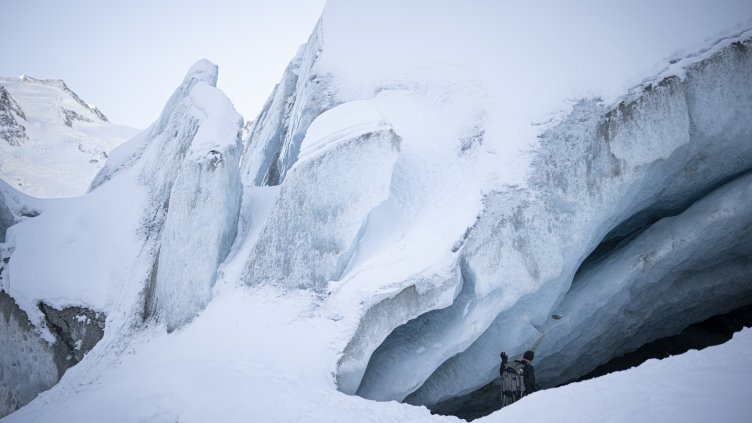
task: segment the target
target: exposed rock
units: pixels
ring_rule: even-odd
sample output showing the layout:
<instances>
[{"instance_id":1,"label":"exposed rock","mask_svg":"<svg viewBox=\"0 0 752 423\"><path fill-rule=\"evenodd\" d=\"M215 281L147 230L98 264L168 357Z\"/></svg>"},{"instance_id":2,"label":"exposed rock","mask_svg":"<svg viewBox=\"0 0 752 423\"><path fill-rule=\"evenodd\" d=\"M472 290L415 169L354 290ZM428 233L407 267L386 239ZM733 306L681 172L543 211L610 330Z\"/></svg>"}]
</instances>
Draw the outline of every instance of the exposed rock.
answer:
<instances>
[{"instance_id":1,"label":"exposed rock","mask_svg":"<svg viewBox=\"0 0 752 423\"><path fill-rule=\"evenodd\" d=\"M66 307L60 311L45 304L40 304L40 309L44 313L47 325L67 349L69 353L65 360L70 363L69 367L81 361L86 354L100 341L104 334L105 320L104 315L82 307Z\"/></svg>"},{"instance_id":2,"label":"exposed rock","mask_svg":"<svg viewBox=\"0 0 752 423\"><path fill-rule=\"evenodd\" d=\"M0 192L0 243L5 242L6 233L7 229L15 223L14 217L12 213L6 204L5 198L2 192Z\"/></svg>"},{"instance_id":3,"label":"exposed rock","mask_svg":"<svg viewBox=\"0 0 752 423\"><path fill-rule=\"evenodd\" d=\"M15 115L25 120L25 114L17 103L4 87L0 84L0 137L12 146L17 146L26 141L28 141L28 137L26 133L26 128L17 121Z\"/></svg>"},{"instance_id":4,"label":"exposed rock","mask_svg":"<svg viewBox=\"0 0 752 423\"><path fill-rule=\"evenodd\" d=\"M32 400L41 392L56 384L68 365L66 358L69 354L68 348L60 342L51 344L41 338L36 328L30 324L27 315L18 307L13 299L4 291L0 291L0 311L2 315L0 322L0 387L0 417L9 414Z\"/></svg>"},{"instance_id":5,"label":"exposed rock","mask_svg":"<svg viewBox=\"0 0 752 423\"><path fill-rule=\"evenodd\" d=\"M64 122L67 127L72 127L74 121L78 121L91 122L91 120L83 116L72 110L67 109L63 108L62 110L64 117Z\"/></svg>"}]
</instances>

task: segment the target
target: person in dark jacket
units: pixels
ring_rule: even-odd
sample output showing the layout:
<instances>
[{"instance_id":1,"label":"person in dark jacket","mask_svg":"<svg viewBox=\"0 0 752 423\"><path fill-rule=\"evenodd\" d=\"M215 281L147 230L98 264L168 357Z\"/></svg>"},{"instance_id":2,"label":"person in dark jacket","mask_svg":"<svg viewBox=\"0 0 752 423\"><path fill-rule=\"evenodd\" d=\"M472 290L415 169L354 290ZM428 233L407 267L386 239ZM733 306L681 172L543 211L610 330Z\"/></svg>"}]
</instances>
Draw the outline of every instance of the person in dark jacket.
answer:
<instances>
[{"instance_id":1,"label":"person in dark jacket","mask_svg":"<svg viewBox=\"0 0 752 423\"><path fill-rule=\"evenodd\" d=\"M532 363L534 356L534 351L529 350L524 353L522 362L525 364L524 379L525 386L526 390L525 395L527 395L538 390L535 380L534 368Z\"/></svg>"},{"instance_id":2,"label":"person in dark jacket","mask_svg":"<svg viewBox=\"0 0 752 423\"><path fill-rule=\"evenodd\" d=\"M529 394L538 390L535 380L534 368L532 364L534 357L534 351L526 351L523 356L522 360L515 360L516 365L511 366L518 369L523 368L522 379L525 388L522 396ZM501 407L508 405L520 399L520 395L519 391L506 392L502 391L501 400ZM506 354L502 351L501 356L502 363L500 371L503 380L504 376L504 371L508 358ZM504 390L505 383L502 381L502 390Z\"/></svg>"}]
</instances>

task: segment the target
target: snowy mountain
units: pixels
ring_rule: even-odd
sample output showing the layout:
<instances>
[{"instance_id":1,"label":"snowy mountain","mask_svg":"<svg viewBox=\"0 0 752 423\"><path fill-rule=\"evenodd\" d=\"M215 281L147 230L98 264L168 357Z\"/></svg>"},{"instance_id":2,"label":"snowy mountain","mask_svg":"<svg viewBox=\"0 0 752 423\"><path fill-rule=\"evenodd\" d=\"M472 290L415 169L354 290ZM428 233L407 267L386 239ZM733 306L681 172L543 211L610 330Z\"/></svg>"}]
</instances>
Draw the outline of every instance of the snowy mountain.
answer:
<instances>
[{"instance_id":1,"label":"snowy mountain","mask_svg":"<svg viewBox=\"0 0 752 423\"><path fill-rule=\"evenodd\" d=\"M62 80L41 80L22 75L20 78L0 78L0 178L27 194L42 197L68 197L85 193L93 177L104 164L110 151L136 133L134 129L110 123L101 111L80 99Z\"/></svg>"},{"instance_id":2,"label":"snowy mountain","mask_svg":"<svg viewBox=\"0 0 752 423\"><path fill-rule=\"evenodd\" d=\"M667 344L696 348L721 343L752 321L752 9L747 2L601 3L541 7L496 3L421 3L331 1L310 39L294 57L260 115L248 127L216 84L219 70L205 59L194 64L152 126L113 151L84 197L38 201L3 185L0 215L8 228L3 253L0 334L10 341L0 344L0 413L12 413L3 421L459 421L455 416L490 421L748 421L752 413L743 376L752 371L749 328L724 344L575 384L603 368L626 369L629 356L661 357ZM499 352L517 357L530 348L536 350L536 375L544 390L497 412Z\"/></svg>"}]
</instances>

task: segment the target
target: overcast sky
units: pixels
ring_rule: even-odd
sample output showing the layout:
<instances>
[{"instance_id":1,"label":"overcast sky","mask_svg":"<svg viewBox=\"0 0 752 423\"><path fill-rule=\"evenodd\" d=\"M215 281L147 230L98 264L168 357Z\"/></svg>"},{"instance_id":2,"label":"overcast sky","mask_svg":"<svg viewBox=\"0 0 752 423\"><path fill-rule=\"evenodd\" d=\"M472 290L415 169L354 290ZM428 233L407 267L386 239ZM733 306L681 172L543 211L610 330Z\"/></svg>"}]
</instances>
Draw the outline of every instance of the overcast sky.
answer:
<instances>
[{"instance_id":1,"label":"overcast sky","mask_svg":"<svg viewBox=\"0 0 752 423\"><path fill-rule=\"evenodd\" d=\"M219 87L225 91L245 119L254 119L300 45L306 41L321 13L326 0L249 0L245 1L145 0L112 1L92 0L0 0L0 35L3 45L0 63L0 76L16 76L24 74L37 78L63 79L82 99L99 107L112 122L142 128L156 120L164 104L192 64L200 58L207 58L219 66Z\"/></svg>"}]
</instances>

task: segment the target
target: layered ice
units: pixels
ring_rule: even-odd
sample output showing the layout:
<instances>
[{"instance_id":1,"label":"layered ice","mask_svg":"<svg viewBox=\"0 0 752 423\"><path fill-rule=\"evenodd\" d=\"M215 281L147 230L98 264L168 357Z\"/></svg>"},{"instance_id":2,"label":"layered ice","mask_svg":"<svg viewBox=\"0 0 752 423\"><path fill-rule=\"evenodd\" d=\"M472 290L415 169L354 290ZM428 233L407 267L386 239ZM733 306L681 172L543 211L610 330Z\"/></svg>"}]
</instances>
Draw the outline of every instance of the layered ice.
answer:
<instances>
[{"instance_id":1,"label":"layered ice","mask_svg":"<svg viewBox=\"0 0 752 423\"><path fill-rule=\"evenodd\" d=\"M542 328L553 314L563 315L556 306L568 288L580 264L603 240L615 244L629 235L633 237L656 219L681 211L711 190L750 168L752 153L749 142L752 132L748 118L734 119L740 112L752 117L752 99L734 93L752 91L748 70L752 67L747 42L729 45L701 62L688 67L684 80L671 77L645 87L638 97L604 113L597 104L581 103L565 122L542 135L543 150L533 182L538 194L509 207L510 193L498 193L488 200L487 209L471 235L465 250L470 269L477 280L507 280L504 293L517 292L511 284L524 281L520 286L530 288L537 280L540 287L534 296L517 295L519 299L510 309L501 308L485 333L468 348L446 361L407 401L430 405L477 389L497 377L499 350L519 354L533 346L554 341ZM640 341L648 342L702 319L700 314L678 314L664 332L645 330ZM697 298L691 303L708 316L728 311L724 307L739 303L727 299L714 304ZM566 341L562 339L536 353L537 361L545 362L547 353L566 349ZM606 319L582 319L575 313L568 320L575 319L580 331ZM612 326L604 326L613 342L620 343L629 332L611 331ZM679 255L662 256L665 267L679 266L683 258ZM729 248L751 235L741 224L737 242L726 239ZM746 291L730 282L723 291L740 294ZM636 319L649 326L650 315L637 313ZM558 272L547 275L539 270L558 265ZM715 256L718 264L731 257ZM749 301L749 295L739 295L739 301ZM515 261L521 274L513 274ZM605 301L605 294L591 301ZM706 237L716 228L708 226ZM740 273L748 265L738 264ZM613 274L617 270L609 269L603 274ZM559 382L564 381L558 376L549 376ZM604 353L598 364L607 361ZM579 367L573 366L571 378ZM724 128L719 133L716 124Z\"/></svg>"},{"instance_id":2,"label":"layered ice","mask_svg":"<svg viewBox=\"0 0 752 423\"><path fill-rule=\"evenodd\" d=\"M564 382L587 373L610 358L629 352L653 340L678 333L690 322L698 322L748 304L752 298L752 230L752 216L749 212L752 199L752 175L747 174L708 194L679 215L662 219L644 231L632 241L604 259L586 268L574 279L572 288L554 311L563 318L549 321L541 328L544 336L538 346L538 353L544 357L535 367L543 383L552 384Z\"/></svg>"},{"instance_id":3,"label":"layered ice","mask_svg":"<svg viewBox=\"0 0 752 423\"><path fill-rule=\"evenodd\" d=\"M282 80L277 86L250 130L243 159L242 172L246 184L261 185L279 185L284 179L288 171L297 160L300 148L309 126L319 115L342 102L338 100L331 75L321 71L316 65L322 48L323 24L319 22L307 43L301 47L296 56L285 71Z\"/></svg>"},{"instance_id":4,"label":"layered ice","mask_svg":"<svg viewBox=\"0 0 752 423\"><path fill-rule=\"evenodd\" d=\"M318 291L324 291L329 281L338 279L346 267L368 221L369 213L389 196L392 174L400 147L400 139L376 109L367 102L354 102L339 106L321 115L315 122L302 144L301 158L288 173L281 187L279 197L250 256L243 279L251 285L269 283L292 287L309 287ZM351 168L351 163L360 163L356 170Z\"/></svg>"},{"instance_id":5,"label":"layered ice","mask_svg":"<svg viewBox=\"0 0 752 423\"><path fill-rule=\"evenodd\" d=\"M0 345L0 364L2 368L0 375L0 417L7 415L29 402L40 392L48 389L56 383L64 370L65 350L59 346L51 345L43 339L37 336L26 315L4 291L0 291L0 337L3 341Z\"/></svg>"},{"instance_id":6,"label":"layered ice","mask_svg":"<svg viewBox=\"0 0 752 423\"><path fill-rule=\"evenodd\" d=\"M264 217L243 274L245 283L313 289L326 295L325 305L346 328L336 376L339 390L373 399L432 404L471 392L494 379L500 349L516 355L540 342L543 327L569 288L581 264L590 265L623 239L629 239L657 220L682 211L713 190L750 169L750 93L748 45L750 10L738 1L708 15L708 4L621 5L553 6L542 11L523 6L445 4L441 9L412 4L396 16L385 5L330 2L309 43L300 50L251 130L241 162L246 185L282 185L268 218ZM369 151L361 156L343 152L344 140L356 137L365 114L358 104L374 108L401 141L393 163L367 180L359 176L383 156ZM645 25L625 38L604 17L615 13ZM390 29L376 37L364 30L376 20ZM356 199L352 204L342 205L345 193Z\"/></svg>"},{"instance_id":7,"label":"layered ice","mask_svg":"<svg viewBox=\"0 0 752 423\"><path fill-rule=\"evenodd\" d=\"M191 143L171 190L159 253L153 301L153 312L165 321L169 330L175 329L188 321L206 306L211 298L211 289L217 277L217 268L228 252L235 236L242 191L239 172L240 141L239 134L243 120L235 111L231 103L221 92L205 84L198 84L191 92L192 104L206 115Z\"/></svg>"}]
</instances>

